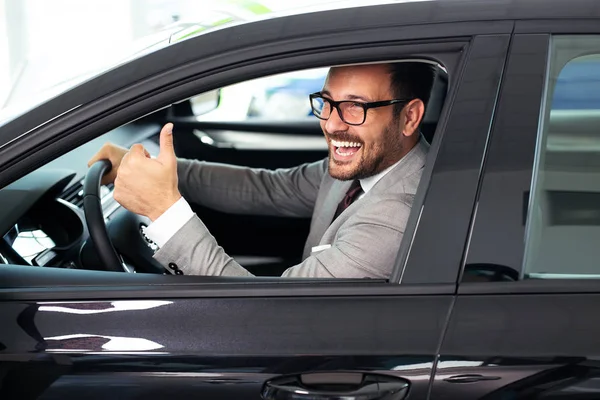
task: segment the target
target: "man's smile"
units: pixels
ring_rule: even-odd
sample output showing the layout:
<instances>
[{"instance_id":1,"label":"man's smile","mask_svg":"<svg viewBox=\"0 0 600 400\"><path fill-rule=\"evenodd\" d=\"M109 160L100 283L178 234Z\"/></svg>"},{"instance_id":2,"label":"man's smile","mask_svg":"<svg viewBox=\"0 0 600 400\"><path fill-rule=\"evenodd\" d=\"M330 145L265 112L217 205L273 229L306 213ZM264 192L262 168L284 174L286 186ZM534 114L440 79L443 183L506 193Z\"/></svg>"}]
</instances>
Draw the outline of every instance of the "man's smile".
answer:
<instances>
[{"instance_id":1,"label":"man's smile","mask_svg":"<svg viewBox=\"0 0 600 400\"><path fill-rule=\"evenodd\" d=\"M363 144L358 142L344 141L340 141L332 139L331 138L330 142L333 148L332 152L334 160L339 161L350 161L355 155L362 148Z\"/></svg>"}]
</instances>

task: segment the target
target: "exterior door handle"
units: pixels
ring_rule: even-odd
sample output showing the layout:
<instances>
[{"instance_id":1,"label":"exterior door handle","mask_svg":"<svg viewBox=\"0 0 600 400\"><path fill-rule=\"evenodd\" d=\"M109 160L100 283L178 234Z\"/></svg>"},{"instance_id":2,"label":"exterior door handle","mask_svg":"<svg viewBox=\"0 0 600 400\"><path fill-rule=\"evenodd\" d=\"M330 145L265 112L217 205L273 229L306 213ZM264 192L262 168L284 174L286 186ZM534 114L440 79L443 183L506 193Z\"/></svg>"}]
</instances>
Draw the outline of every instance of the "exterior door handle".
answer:
<instances>
[{"instance_id":1,"label":"exterior door handle","mask_svg":"<svg viewBox=\"0 0 600 400\"><path fill-rule=\"evenodd\" d=\"M266 400L399 400L405 398L408 393L409 381L392 376L355 372L328 372L326 373L310 373L298 375L278 377L268 381L264 384L261 394L262 398Z\"/></svg>"},{"instance_id":2,"label":"exterior door handle","mask_svg":"<svg viewBox=\"0 0 600 400\"><path fill-rule=\"evenodd\" d=\"M444 381L450 383L472 383L484 381L500 380L502 378L498 376L486 376L478 374L466 374L462 375L458 375L446 378Z\"/></svg>"}]
</instances>

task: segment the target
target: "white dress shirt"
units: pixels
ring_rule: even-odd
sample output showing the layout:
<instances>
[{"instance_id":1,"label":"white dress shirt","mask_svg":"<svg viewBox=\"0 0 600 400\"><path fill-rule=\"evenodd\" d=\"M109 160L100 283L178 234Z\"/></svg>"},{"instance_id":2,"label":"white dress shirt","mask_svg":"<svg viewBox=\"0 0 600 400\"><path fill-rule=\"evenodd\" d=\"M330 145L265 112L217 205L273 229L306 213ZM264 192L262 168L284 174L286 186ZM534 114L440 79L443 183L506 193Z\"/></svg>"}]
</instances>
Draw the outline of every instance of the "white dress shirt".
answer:
<instances>
[{"instance_id":1,"label":"white dress shirt","mask_svg":"<svg viewBox=\"0 0 600 400\"><path fill-rule=\"evenodd\" d=\"M176 202L145 229L146 236L156 244L160 248L172 238L194 215L189 203L182 197ZM358 200L365 195L374 187L377 182L396 166L401 162L399 161L394 164L383 171L373 176L359 180L363 191Z\"/></svg>"},{"instance_id":2,"label":"white dress shirt","mask_svg":"<svg viewBox=\"0 0 600 400\"><path fill-rule=\"evenodd\" d=\"M180 229L195 215L189 204L182 196L177 202L176 202L145 229L146 236L156 244L160 248Z\"/></svg>"}]
</instances>

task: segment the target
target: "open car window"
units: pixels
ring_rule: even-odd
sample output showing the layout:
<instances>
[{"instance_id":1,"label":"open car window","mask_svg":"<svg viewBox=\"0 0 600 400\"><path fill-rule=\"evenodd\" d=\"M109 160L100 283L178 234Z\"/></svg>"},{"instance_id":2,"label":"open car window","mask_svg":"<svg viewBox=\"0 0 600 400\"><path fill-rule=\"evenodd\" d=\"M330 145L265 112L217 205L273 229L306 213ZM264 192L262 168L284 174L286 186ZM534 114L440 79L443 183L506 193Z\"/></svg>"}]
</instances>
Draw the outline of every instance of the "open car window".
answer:
<instances>
[{"instance_id":1,"label":"open car window","mask_svg":"<svg viewBox=\"0 0 600 400\"><path fill-rule=\"evenodd\" d=\"M328 145L310 105L309 94L322 90L328 68L315 68L270 76L230 85L174 104L166 113L159 112L119 127L63 155L0 191L1 201L15 206L1 215L2 240L0 251L6 263L58 268L103 270L104 266L90 237L84 206L84 179L88 171L87 162L106 141L128 148L135 143L141 143L153 157L159 152L158 134L162 125L171 120L175 125L175 150L178 157L208 163L228 164L272 171L322 161L327 157ZM279 276L289 268L302 262L304 246L311 228L310 212L300 218L287 215L253 215L244 211L244 207L224 209L190 201L192 209L221 247L238 263L256 276ZM126 218L126 212L113 198L114 184L101 186L101 205L107 230L125 266L138 272L171 272L150 257L139 257L139 251L151 254L159 248L144 232L152 221ZM438 66L434 87L419 133L428 147L435 132L448 86L446 70ZM153 263L153 268L136 268L132 266ZM192 112L188 115L181 114L182 108ZM206 109L214 101L215 109Z\"/></svg>"}]
</instances>

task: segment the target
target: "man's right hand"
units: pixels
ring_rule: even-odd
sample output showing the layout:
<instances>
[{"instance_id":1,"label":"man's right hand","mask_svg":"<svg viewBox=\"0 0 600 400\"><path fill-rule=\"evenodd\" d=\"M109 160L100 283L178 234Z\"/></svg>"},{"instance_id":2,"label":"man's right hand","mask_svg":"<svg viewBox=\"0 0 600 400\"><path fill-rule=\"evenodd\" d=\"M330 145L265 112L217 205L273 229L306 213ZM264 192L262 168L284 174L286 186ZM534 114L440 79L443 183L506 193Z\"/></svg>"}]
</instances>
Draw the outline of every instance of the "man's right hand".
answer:
<instances>
[{"instance_id":1,"label":"man's right hand","mask_svg":"<svg viewBox=\"0 0 600 400\"><path fill-rule=\"evenodd\" d=\"M128 151L126 148L112 144L113 143L107 143L88 161L88 168L96 162L103 159L108 159L112 165L112 169L107 173L103 177L101 183L103 185L111 183L115 181L119 167L123 158ZM147 157L148 155L146 151Z\"/></svg>"}]
</instances>

